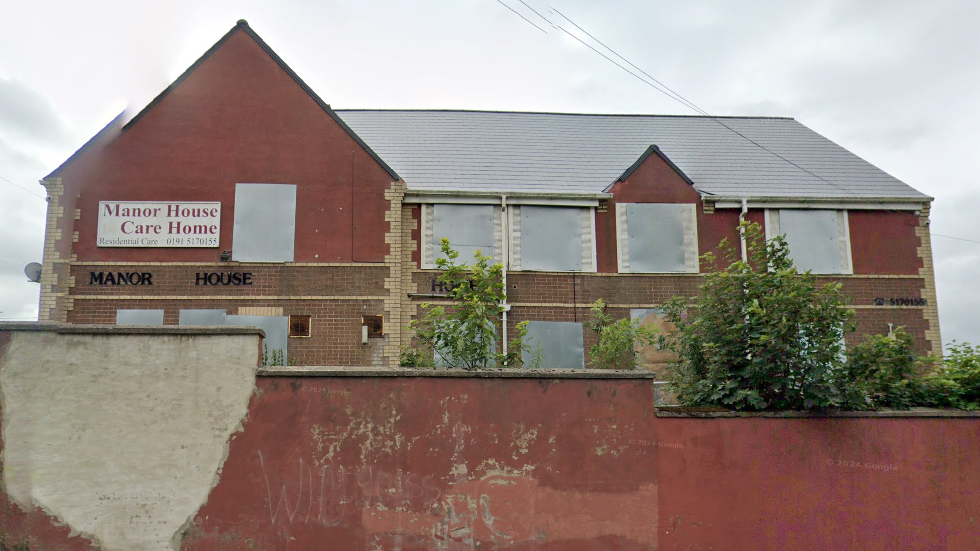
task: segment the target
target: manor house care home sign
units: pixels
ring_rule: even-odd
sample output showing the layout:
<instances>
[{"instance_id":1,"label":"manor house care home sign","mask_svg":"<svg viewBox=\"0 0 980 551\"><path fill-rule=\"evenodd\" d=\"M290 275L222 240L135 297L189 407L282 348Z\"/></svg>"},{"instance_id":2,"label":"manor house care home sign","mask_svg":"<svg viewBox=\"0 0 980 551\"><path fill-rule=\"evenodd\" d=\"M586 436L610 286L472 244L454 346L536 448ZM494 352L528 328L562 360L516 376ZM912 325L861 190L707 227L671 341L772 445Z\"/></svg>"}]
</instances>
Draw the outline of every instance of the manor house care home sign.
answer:
<instances>
[{"instance_id":1,"label":"manor house care home sign","mask_svg":"<svg viewBox=\"0 0 980 551\"><path fill-rule=\"evenodd\" d=\"M161 201L139 202L128 202L102 201L99 205L99 216L97 246L102 247L218 247L220 231L220 202L165 202Z\"/></svg>"}]
</instances>

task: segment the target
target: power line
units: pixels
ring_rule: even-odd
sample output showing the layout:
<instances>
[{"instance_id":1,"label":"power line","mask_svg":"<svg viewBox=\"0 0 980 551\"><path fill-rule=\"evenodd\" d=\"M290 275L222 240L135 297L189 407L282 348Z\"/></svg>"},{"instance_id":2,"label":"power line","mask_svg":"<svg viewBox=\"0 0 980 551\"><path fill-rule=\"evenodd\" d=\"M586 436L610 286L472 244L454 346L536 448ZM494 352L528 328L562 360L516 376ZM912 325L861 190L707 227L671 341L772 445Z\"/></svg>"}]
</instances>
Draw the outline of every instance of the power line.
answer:
<instances>
[{"instance_id":1,"label":"power line","mask_svg":"<svg viewBox=\"0 0 980 551\"><path fill-rule=\"evenodd\" d=\"M522 4L533 12L550 25L554 27L554 23L550 20L542 15L536 10L531 6L522 0L517 0Z\"/></svg>"},{"instance_id":2,"label":"power line","mask_svg":"<svg viewBox=\"0 0 980 551\"><path fill-rule=\"evenodd\" d=\"M932 232L929 233L933 236L935 236L962 241L980 244L980 240L975 240L971 239L952 236L945 235Z\"/></svg>"},{"instance_id":3,"label":"power line","mask_svg":"<svg viewBox=\"0 0 980 551\"><path fill-rule=\"evenodd\" d=\"M673 90L663 83L647 73L591 34L555 8L551 8L551 10L566 20L583 33L616 56L660 86L669 93L668 96L680 102L686 106L706 116L711 117L708 113Z\"/></svg>"},{"instance_id":4,"label":"power line","mask_svg":"<svg viewBox=\"0 0 980 551\"><path fill-rule=\"evenodd\" d=\"M528 19L511 7L503 2L502 0L498 0L496 1L512 12L517 15L522 19L536 28L542 32L548 35L547 31L537 25Z\"/></svg>"},{"instance_id":5,"label":"power line","mask_svg":"<svg viewBox=\"0 0 980 551\"><path fill-rule=\"evenodd\" d=\"M718 118L709 114L679 94L674 92L652 77L650 79L660 84L663 88L646 80L601 52L560 25L555 26L615 65L666 96L694 110L764 151L817 179L832 186L845 193L855 197L864 198L813 172L793 161L773 151L767 147L726 124ZM612 53L635 68L635 65L594 37L566 16L554 10L576 27ZM646 75L649 75L637 67L639 71Z\"/></svg>"},{"instance_id":6,"label":"power line","mask_svg":"<svg viewBox=\"0 0 980 551\"><path fill-rule=\"evenodd\" d=\"M2 180L18 188L39 198L46 200L46 197L40 195L24 187L19 185L8 179L4 177L0 176L0 180Z\"/></svg>"},{"instance_id":7,"label":"power line","mask_svg":"<svg viewBox=\"0 0 980 551\"><path fill-rule=\"evenodd\" d=\"M522 0L518 0L525 6L554 27L562 31L618 67L652 88L711 120L755 146L803 172L847 194L857 198L867 199L836 183L821 176L772 150L735 129L690 101L627 59L576 23L553 6L550 10L566 20L577 29L618 58L646 77L646 79L625 67L560 25L553 22ZM980 241L932 233L936 236L976 243ZM902 212L892 208L884 208L884 202L878 201L883 210L897 213ZM515 13L520 14L504 4L509 9Z\"/></svg>"}]
</instances>

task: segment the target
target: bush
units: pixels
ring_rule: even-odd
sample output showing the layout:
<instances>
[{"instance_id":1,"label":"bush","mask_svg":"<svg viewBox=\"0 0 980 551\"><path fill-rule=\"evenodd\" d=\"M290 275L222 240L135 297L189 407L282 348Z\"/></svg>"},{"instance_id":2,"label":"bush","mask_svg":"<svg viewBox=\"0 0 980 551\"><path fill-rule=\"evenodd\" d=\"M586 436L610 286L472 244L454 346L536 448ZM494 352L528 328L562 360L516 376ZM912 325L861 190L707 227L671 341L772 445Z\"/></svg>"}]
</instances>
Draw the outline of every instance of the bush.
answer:
<instances>
[{"instance_id":1,"label":"bush","mask_svg":"<svg viewBox=\"0 0 980 551\"><path fill-rule=\"evenodd\" d=\"M954 343L947 346L948 354L944 356L943 363L923 379L918 402L922 405L936 407L951 407L970 410L980 410L980 346L972 346L967 343Z\"/></svg>"},{"instance_id":2,"label":"bush","mask_svg":"<svg viewBox=\"0 0 980 551\"><path fill-rule=\"evenodd\" d=\"M900 327L890 335L880 335L870 336L850 350L848 354L846 376L843 388L846 398L841 406L847 409L876 409L883 408L906 409L921 402L923 378L920 374L922 365L926 360L915 355L912 337Z\"/></svg>"},{"instance_id":3,"label":"bush","mask_svg":"<svg viewBox=\"0 0 980 551\"><path fill-rule=\"evenodd\" d=\"M436 259L436 266L443 271L438 278L444 288L450 289L447 296L453 303L449 309L441 305L421 304L422 316L411 323L410 328L415 334L417 346L403 348L400 354L400 365L408 367L434 367L437 363L446 368L481 369L503 366L520 368L523 339L526 335L526 322L514 327L515 336L506 355L497 352L497 329L500 325L505 297L502 279L502 264L490 264L491 259L477 250L474 255L474 265L468 266L465 262L457 264L458 252L451 248L448 239L442 238L441 249L446 258Z\"/></svg>"},{"instance_id":4,"label":"bush","mask_svg":"<svg viewBox=\"0 0 980 551\"><path fill-rule=\"evenodd\" d=\"M789 257L787 246L782 236L766 241L758 224L743 224L739 227L746 237L749 262L745 262L726 239L720 245L720 258L708 252L703 258L706 264L715 265L715 271L706 274L698 296L690 299L678 298L665 303L665 318L678 328L660 341L676 352L680 359L668 367L668 379L682 404L700 406L722 406L739 410L837 408L846 400L839 386L844 376L843 334L850 329L853 310L846 308L847 301L838 283L819 286L811 272L799 273Z\"/></svg>"},{"instance_id":5,"label":"bush","mask_svg":"<svg viewBox=\"0 0 980 551\"><path fill-rule=\"evenodd\" d=\"M614 321L605 312L606 305L602 299L598 299L591 307L591 319L586 322L586 326L597 334L598 342L589 349L590 367L601 369L635 369L637 364L635 347L637 343L644 344L652 344L656 339L656 332L649 328L640 326L638 323L626 318Z\"/></svg>"}]
</instances>

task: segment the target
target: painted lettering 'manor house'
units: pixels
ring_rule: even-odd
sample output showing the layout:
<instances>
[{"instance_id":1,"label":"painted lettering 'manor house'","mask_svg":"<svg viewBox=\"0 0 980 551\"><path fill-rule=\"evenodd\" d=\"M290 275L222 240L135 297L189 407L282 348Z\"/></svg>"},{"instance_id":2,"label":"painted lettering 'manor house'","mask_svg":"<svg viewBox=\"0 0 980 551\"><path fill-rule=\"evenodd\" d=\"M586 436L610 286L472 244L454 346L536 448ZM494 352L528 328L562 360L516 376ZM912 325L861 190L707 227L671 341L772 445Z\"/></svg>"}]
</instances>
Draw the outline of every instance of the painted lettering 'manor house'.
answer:
<instances>
[{"instance_id":1,"label":"painted lettering 'manor house'","mask_svg":"<svg viewBox=\"0 0 980 551\"><path fill-rule=\"evenodd\" d=\"M581 324L593 300L604 298L614 315L657 323L657 307L671 296L695 293L703 267L698 258L725 238L737 243L740 218L763 224L767 235L785 234L798 266L842 284L857 312L858 330L849 340L905 325L920 352L941 353L928 219L931 199L790 118L609 115L460 111L333 110L242 20L131 121L120 116L43 181L49 200L39 319L72 323L129 324L258 325L266 330L269 348L284 350L284 362L302 365L397 365L399 349L411 339L405 329L424 301L438 300L444 291L435 283L439 239L446 236L466 259L478 248L505 264L508 311L502 332L525 320L550 366L583 367L590 337ZM650 366L664 360L651 349L642 360Z\"/></svg>"}]
</instances>

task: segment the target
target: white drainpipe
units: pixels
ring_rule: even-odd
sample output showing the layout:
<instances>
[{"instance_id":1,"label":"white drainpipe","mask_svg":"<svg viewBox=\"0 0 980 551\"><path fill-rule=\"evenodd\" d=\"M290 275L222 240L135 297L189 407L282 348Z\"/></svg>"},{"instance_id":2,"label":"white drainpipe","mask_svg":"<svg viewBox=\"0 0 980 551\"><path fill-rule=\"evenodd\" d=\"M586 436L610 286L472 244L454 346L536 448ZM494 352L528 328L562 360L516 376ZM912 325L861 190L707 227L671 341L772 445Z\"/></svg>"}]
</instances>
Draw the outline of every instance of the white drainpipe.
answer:
<instances>
[{"instance_id":1,"label":"white drainpipe","mask_svg":"<svg viewBox=\"0 0 980 551\"><path fill-rule=\"evenodd\" d=\"M740 235L741 257L743 262L748 262L747 253L747 245L745 232L741 225L741 223L745 221L745 217L748 211L747 199L743 198L741 201L741 211L739 217L740 227L739 231Z\"/></svg>"},{"instance_id":2,"label":"white drainpipe","mask_svg":"<svg viewBox=\"0 0 980 551\"><path fill-rule=\"evenodd\" d=\"M503 267L502 274L502 280L504 293L502 319L502 351L505 356L508 350L508 342L507 338L508 330L508 313L510 306L507 302L507 270L509 262L509 230L506 195L501 194L501 215L502 249L501 254Z\"/></svg>"}]
</instances>

